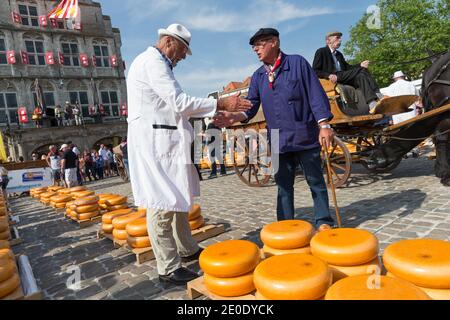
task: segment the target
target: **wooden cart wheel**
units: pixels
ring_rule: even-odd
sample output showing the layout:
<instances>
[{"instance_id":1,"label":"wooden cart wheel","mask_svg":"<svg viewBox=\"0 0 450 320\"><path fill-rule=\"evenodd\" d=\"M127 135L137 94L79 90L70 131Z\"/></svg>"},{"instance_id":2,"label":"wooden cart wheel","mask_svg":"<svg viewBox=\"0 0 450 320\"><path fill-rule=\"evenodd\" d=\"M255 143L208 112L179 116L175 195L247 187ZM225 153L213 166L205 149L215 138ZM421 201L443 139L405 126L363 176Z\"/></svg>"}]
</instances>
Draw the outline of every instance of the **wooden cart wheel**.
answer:
<instances>
[{"instance_id":1,"label":"wooden cart wheel","mask_svg":"<svg viewBox=\"0 0 450 320\"><path fill-rule=\"evenodd\" d=\"M385 136L379 135L381 136L374 136L370 138L362 137L358 137L357 144L356 148L357 152L367 151L387 142L389 140ZM393 170L399 165L402 160L402 157L393 162L385 168L379 168L369 169L365 161L360 161L361 165L367 170L371 173L387 173Z\"/></svg>"},{"instance_id":2,"label":"wooden cart wheel","mask_svg":"<svg viewBox=\"0 0 450 320\"><path fill-rule=\"evenodd\" d=\"M335 136L332 145L328 150L331 167L332 179L336 188L341 187L346 183L349 178L351 174L351 170L352 158L350 153L347 147L344 142ZM327 171L324 152L322 149L322 165L325 173ZM329 184L328 178L326 178L327 183Z\"/></svg>"},{"instance_id":3,"label":"wooden cart wheel","mask_svg":"<svg viewBox=\"0 0 450 320\"><path fill-rule=\"evenodd\" d=\"M270 150L267 142L265 142L260 145L259 140L247 139L249 138L241 139L234 138L232 149L232 154L235 160L233 165L236 173L240 180L249 186L254 187L261 187L268 184L271 177L272 170L271 165ZM250 159L249 150L252 150L253 157ZM250 149L250 143L255 144L256 141L256 147L255 145ZM263 151L262 148L266 148Z\"/></svg>"}]
</instances>

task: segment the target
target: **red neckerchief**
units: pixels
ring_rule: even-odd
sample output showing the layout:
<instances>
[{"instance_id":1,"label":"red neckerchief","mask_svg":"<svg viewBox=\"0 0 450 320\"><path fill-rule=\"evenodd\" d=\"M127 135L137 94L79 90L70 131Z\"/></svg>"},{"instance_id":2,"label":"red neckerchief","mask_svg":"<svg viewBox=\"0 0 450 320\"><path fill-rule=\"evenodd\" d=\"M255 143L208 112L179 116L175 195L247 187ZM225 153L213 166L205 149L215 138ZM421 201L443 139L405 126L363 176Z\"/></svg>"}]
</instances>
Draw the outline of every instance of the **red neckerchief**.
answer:
<instances>
[{"instance_id":1,"label":"red neckerchief","mask_svg":"<svg viewBox=\"0 0 450 320\"><path fill-rule=\"evenodd\" d=\"M273 90L273 84L275 80L276 72L276 70L280 67L281 63L281 59L282 55L281 50L280 53L273 67L269 67L271 66L265 64L264 66L266 69L268 74L269 82L269 88Z\"/></svg>"}]
</instances>

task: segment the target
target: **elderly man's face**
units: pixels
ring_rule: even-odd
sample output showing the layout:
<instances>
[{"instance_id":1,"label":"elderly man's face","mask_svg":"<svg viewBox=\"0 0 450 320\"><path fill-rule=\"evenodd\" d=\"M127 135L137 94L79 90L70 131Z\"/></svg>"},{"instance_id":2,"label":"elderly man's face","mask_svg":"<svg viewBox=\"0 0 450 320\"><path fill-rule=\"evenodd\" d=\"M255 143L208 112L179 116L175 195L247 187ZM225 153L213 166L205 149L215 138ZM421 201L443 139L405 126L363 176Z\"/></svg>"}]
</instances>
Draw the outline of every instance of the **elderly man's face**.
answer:
<instances>
[{"instance_id":1,"label":"elderly man's face","mask_svg":"<svg viewBox=\"0 0 450 320\"><path fill-rule=\"evenodd\" d=\"M329 46L333 49L335 50L339 48L341 46L342 40L341 36L330 36L327 41Z\"/></svg>"},{"instance_id":2,"label":"elderly man's face","mask_svg":"<svg viewBox=\"0 0 450 320\"><path fill-rule=\"evenodd\" d=\"M255 41L254 45L252 45L253 52L254 51L257 55L259 60L266 63L272 63L272 58L278 54L278 48L276 44L276 38L272 37L273 38L268 38Z\"/></svg>"},{"instance_id":3,"label":"elderly man's face","mask_svg":"<svg viewBox=\"0 0 450 320\"><path fill-rule=\"evenodd\" d=\"M171 45L168 47L167 54L168 58L172 61L173 68L174 67L178 64L178 62L186 58L187 53L188 49L181 41L175 38L170 38L171 42L170 40Z\"/></svg>"}]
</instances>

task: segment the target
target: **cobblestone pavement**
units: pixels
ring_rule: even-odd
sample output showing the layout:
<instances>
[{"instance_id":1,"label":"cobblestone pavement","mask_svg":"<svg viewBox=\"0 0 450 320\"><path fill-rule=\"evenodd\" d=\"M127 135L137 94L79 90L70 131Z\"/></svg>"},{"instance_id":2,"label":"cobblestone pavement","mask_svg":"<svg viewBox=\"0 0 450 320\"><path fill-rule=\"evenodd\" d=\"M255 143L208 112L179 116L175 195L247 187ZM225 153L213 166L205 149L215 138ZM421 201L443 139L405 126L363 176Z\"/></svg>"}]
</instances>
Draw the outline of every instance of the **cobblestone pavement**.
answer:
<instances>
[{"instance_id":1,"label":"cobblestone pavement","mask_svg":"<svg viewBox=\"0 0 450 320\"><path fill-rule=\"evenodd\" d=\"M12 211L20 217L19 230L23 243L14 247L14 252L28 255L39 286L47 299L187 299L185 288L175 286L164 288L158 283L155 260L139 266L135 262L135 257L123 248L114 249L110 240L95 238L99 224L81 230L75 223L65 220L62 214L58 214L31 198L11 199ZM347 187L336 190L343 226L362 228L374 232L380 240L382 250L390 243L407 238L425 237L450 240L450 188L443 187L433 173L434 162L422 157L404 160L391 174L369 175L360 165L355 165L350 183ZM259 232L265 224L275 221L276 188L273 184L267 187L257 188L246 187L233 173L227 176L201 182L202 196L199 200L205 218L213 223L220 222L226 224L227 232L202 242L202 246L229 239L248 239L260 245ZM311 195L302 175L296 180L295 205L298 218L313 221ZM124 183L118 178L112 178L87 185L99 193L111 192L131 196L130 183ZM67 288L66 282L71 275L73 265L81 268L81 289L73 291ZM198 261L187 266L193 270L199 271Z\"/></svg>"}]
</instances>

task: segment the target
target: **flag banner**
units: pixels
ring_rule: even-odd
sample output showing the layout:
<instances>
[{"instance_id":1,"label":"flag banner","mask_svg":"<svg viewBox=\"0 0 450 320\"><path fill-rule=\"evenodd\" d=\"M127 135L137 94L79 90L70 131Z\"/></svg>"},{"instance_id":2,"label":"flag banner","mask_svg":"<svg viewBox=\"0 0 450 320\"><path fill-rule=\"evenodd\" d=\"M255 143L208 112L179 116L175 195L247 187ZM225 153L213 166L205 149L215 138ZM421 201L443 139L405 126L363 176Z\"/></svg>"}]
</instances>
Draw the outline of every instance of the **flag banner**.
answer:
<instances>
[{"instance_id":1,"label":"flag banner","mask_svg":"<svg viewBox=\"0 0 450 320\"><path fill-rule=\"evenodd\" d=\"M28 65L29 63L29 57L27 52L23 51L21 51L21 54L22 62L24 65Z\"/></svg>"},{"instance_id":2,"label":"flag banner","mask_svg":"<svg viewBox=\"0 0 450 320\"><path fill-rule=\"evenodd\" d=\"M16 62L15 51L7 51L7 58L8 64L16 64Z\"/></svg>"},{"instance_id":3,"label":"flag banner","mask_svg":"<svg viewBox=\"0 0 450 320\"><path fill-rule=\"evenodd\" d=\"M56 7L51 10L51 11L48 15L49 18L58 19L73 19L79 16L79 9L78 0L62 0Z\"/></svg>"},{"instance_id":4,"label":"flag banner","mask_svg":"<svg viewBox=\"0 0 450 320\"><path fill-rule=\"evenodd\" d=\"M58 27L58 23L56 19L50 19L50 23L52 27L53 28L57 29Z\"/></svg>"},{"instance_id":5,"label":"flag banner","mask_svg":"<svg viewBox=\"0 0 450 320\"><path fill-rule=\"evenodd\" d=\"M22 18L20 14L16 12L13 11L12 14L12 19L14 23L22 24Z\"/></svg>"},{"instance_id":6,"label":"flag banner","mask_svg":"<svg viewBox=\"0 0 450 320\"><path fill-rule=\"evenodd\" d=\"M58 56L59 62L60 65L64 65L64 55L60 52L58 52Z\"/></svg>"},{"instance_id":7,"label":"flag banner","mask_svg":"<svg viewBox=\"0 0 450 320\"><path fill-rule=\"evenodd\" d=\"M126 116L128 115L127 104L125 103L123 103L120 108L121 114L122 116Z\"/></svg>"},{"instance_id":8,"label":"flag banner","mask_svg":"<svg viewBox=\"0 0 450 320\"><path fill-rule=\"evenodd\" d=\"M47 52L45 56L46 64L49 65L54 65L55 63L54 57L54 53L52 52Z\"/></svg>"},{"instance_id":9,"label":"flag banner","mask_svg":"<svg viewBox=\"0 0 450 320\"><path fill-rule=\"evenodd\" d=\"M26 107L22 106L18 108L18 112L19 120L20 123L28 123L28 116Z\"/></svg>"},{"instance_id":10,"label":"flag banner","mask_svg":"<svg viewBox=\"0 0 450 320\"><path fill-rule=\"evenodd\" d=\"M39 25L43 27L46 27L48 24L47 17L45 15L41 15L40 17L39 15Z\"/></svg>"},{"instance_id":11,"label":"flag banner","mask_svg":"<svg viewBox=\"0 0 450 320\"><path fill-rule=\"evenodd\" d=\"M116 55L112 55L110 58L111 65L112 67L116 67L118 66L118 62L117 57Z\"/></svg>"},{"instance_id":12,"label":"flag banner","mask_svg":"<svg viewBox=\"0 0 450 320\"><path fill-rule=\"evenodd\" d=\"M87 54L81 53L80 56L80 62L83 67L85 67L89 66L89 60Z\"/></svg>"}]
</instances>

